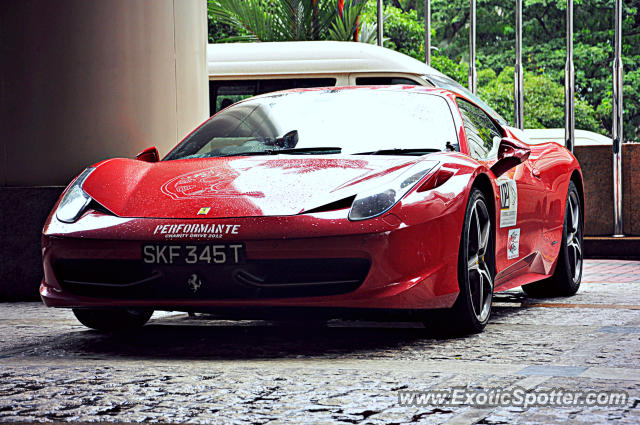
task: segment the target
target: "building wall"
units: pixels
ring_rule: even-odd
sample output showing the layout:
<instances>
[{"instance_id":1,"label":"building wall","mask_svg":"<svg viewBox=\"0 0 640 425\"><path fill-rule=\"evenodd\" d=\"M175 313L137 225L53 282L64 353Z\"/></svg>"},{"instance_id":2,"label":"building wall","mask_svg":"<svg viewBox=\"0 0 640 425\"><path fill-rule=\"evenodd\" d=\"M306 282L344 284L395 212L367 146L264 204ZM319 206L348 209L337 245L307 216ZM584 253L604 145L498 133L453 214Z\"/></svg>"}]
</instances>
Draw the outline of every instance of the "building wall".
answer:
<instances>
[{"instance_id":1,"label":"building wall","mask_svg":"<svg viewBox=\"0 0 640 425\"><path fill-rule=\"evenodd\" d=\"M0 246L0 298L22 294L37 288L41 273L31 267L40 255L37 240L44 220L61 188L88 165L113 156L132 157L147 147L156 145L162 156L195 126L208 117L208 93L206 63L206 0L21 0L0 2L0 143ZM20 234L16 234L15 223L22 223Z\"/></svg>"},{"instance_id":2,"label":"building wall","mask_svg":"<svg viewBox=\"0 0 640 425\"><path fill-rule=\"evenodd\" d=\"M614 233L613 212L613 157L611 144L607 146L576 146L574 152L582 167L585 190L585 236L609 236ZM623 199L623 226L624 234L628 236L640 236L640 178L634 175L640 168L640 144L634 143L624 143L622 147Z\"/></svg>"}]
</instances>

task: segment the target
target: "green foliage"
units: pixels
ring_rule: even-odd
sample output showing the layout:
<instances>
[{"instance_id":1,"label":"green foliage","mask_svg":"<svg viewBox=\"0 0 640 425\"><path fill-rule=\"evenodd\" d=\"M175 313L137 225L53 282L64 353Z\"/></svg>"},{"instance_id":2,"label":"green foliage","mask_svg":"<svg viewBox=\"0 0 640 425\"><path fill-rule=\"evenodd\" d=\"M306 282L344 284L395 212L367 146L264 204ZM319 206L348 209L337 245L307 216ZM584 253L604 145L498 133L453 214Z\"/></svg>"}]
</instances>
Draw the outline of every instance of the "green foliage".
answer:
<instances>
[{"instance_id":1,"label":"green foliage","mask_svg":"<svg viewBox=\"0 0 640 425\"><path fill-rule=\"evenodd\" d=\"M357 18L364 5L362 0L344 0L344 15L340 17L338 11L338 0L209 0L208 5L209 14L219 29L232 28L230 36L216 41L289 41L318 40L330 38L343 41L351 40L357 29Z\"/></svg>"},{"instance_id":2,"label":"green foliage","mask_svg":"<svg viewBox=\"0 0 640 425\"><path fill-rule=\"evenodd\" d=\"M564 87L546 76L524 71L524 108L525 128L553 128L564 127ZM491 105L499 113L509 121L513 122L514 71L514 67L507 67L496 77L492 70L484 76L485 84L479 85L479 96ZM584 100L577 99L575 104L576 128L603 133L596 118L596 110Z\"/></svg>"},{"instance_id":3,"label":"green foliage","mask_svg":"<svg viewBox=\"0 0 640 425\"><path fill-rule=\"evenodd\" d=\"M553 128L564 127L564 87L547 76L525 71L524 78L524 103L525 128ZM478 78L479 96L489 104L509 122L513 122L514 67L505 67L498 76L491 68L483 68L478 71ZM468 64L463 62L457 63L442 54L434 54L432 58L432 66L460 83L466 86L468 79ZM605 134L597 119L598 114L588 102L578 99L576 103L576 128L593 131Z\"/></svg>"},{"instance_id":4,"label":"green foliage","mask_svg":"<svg viewBox=\"0 0 640 425\"><path fill-rule=\"evenodd\" d=\"M220 23L217 19L216 20L210 12L208 15L208 43L214 43L219 42L222 40L231 38L236 37L239 33L236 29L228 25Z\"/></svg>"},{"instance_id":5,"label":"green foliage","mask_svg":"<svg viewBox=\"0 0 640 425\"><path fill-rule=\"evenodd\" d=\"M446 56L443 55L436 52L431 58L431 66L446 75L455 80L463 86L467 86L468 78L468 64L466 63L455 62Z\"/></svg>"},{"instance_id":6,"label":"green foliage","mask_svg":"<svg viewBox=\"0 0 640 425\"><path fill-rule=\"evenodd\" d=\"M564 100L565 28L566 2L562 0L524 0L523 19L523 66L525 70L525 123L527 127L537 126L564 127ZM576 75L576 127L609 134L611 129L613 37L613 12L614 0L578 0L574 7L574 59ZM478 85L480 93L497 111L506 117L513 117L513 74L515 38L515 8L512 0L477 0L477 55ZM432 66L466 86L468 70L469 0L432 0L432 45L438 48L439 52L432 52ZM640 0L625 0L623 13L624 97L625 102L624 129L626 139L640 141L640 60ZM424 0L384 0L384 46L424 61ZM213 31L210 25L210 40L219 40L223 36L252 39L245 27L232 25L210 11L210 22L214 22ZM368 0L360 17L361 35L369 42L376 42L377 9L375 0ZM235 0L235 4L261 3L272 14L276 3L289 2L294 0ZM321 39L333 37L348 39L349 32L329 32L335 20L316 35ZM335 15L337 0L319 0L322 4L331 3ZM297 0L303 6L313 0ZM233 0L214 0L228 2Z\"/></svg>"},{"instance_id":7,"label":"green foliage","mask_svg":"<svg viewBox=\"0 0 640 425\"><path fill-rule=\"evenodd\" d=\"M404 13L401 9L386 4L383 9L384 21L383 29L385 38L383 46L395 50L413 57L419 60L424 60L424 23L419 20L415 10L410 10ZM369 0L366 5L365 9L362 16L363 21L377 26L377 6L375 0Z\"/></svg>"},{"instance_id":8,"label":"green foliage","mask_svg":"<svg viewBox=\"0 0 640 425\"><path fill-rule=\"evenodd\" d=\"M336 16L329 30L329 38L333 40L340 40L344 41L353 40L359 28L359 17L366 3L352 3L346 2L342 16Z\"/></svg>"},{"instance_id":9,"label":"green foliage","mask_svg":"<svg viewBox=\"0 0 640 425\"><path fill-rule=\"evenodd\" d=\"M360 30L358 40L360 42L372 44L377 44L377 25L374 23L361 20L360 25Z\"/></svg>"},{"instance_id":10,"label":"green foliage","mask_svg":"<svg viewBox=\"0 0 640 425\"><path fill-rule=\"evenodd\" d=\"M609 134L611 127L611 101L613 45L613 14L614 0L581 0L574 5L574 60L576 75L576 121L581 120L579 106L585 101L596 111L597 131ZM524 0L523 17L523 66L529 72L546 76L559 85L564 85L566 2L557 0ZM477 46L478 70L489 68L499 73L507 66L514 66L515 32L515 10L513 2L504 0L477 0ZM625 105L625 139L640 141L640 104L636 101L639 89L640 55L640 0L625 0L623 16L624 93ZM445 55L459 61L468 61L468 34L469 0L432 0L432 24L436 33L431 42ZM556 101L564 102L563 93ZM401 0L402 5L412 2ZM418 17L423 13L420 8Z\"/></svg>"}]
</instances>

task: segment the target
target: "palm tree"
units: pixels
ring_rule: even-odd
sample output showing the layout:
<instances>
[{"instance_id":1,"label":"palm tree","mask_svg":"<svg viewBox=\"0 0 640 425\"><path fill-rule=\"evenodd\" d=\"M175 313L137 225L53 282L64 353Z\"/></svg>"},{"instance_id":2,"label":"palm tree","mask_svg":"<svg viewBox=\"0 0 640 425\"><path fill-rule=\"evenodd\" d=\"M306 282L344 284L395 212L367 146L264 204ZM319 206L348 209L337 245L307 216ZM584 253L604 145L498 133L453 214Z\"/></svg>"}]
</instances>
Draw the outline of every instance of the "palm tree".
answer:
<instances>
[{"instance_id":1,"label":"palm tree","mask_svg":"<svg viewBox=\"0 0 640 425\"><path fill-rule=\"evenodd\" d=\"M357 40L359 25L359 16L366 2L365 0L209 0L209 12L220 22L237 29L240 35L228 38L223 41L289 41L316 40L329 38L336 40Z\"/></svg>"}]
</instances>

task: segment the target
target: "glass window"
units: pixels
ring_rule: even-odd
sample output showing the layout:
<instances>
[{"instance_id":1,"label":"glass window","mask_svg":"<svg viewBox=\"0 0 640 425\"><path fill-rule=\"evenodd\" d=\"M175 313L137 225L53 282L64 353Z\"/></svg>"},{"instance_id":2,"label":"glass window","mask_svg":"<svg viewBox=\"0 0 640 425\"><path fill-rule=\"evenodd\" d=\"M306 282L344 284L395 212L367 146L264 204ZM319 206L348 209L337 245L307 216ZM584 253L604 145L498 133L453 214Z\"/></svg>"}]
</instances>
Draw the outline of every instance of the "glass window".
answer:
<instances>
[{"instance_id":1,"label":"glass window","mask_svg":"<svg viewBox=\"0 0 640 425\"><path fill-rule=\"evenodd\" d=\"M336 78L297 78L295 79L272 79L250 80L214 81L209 81L210 101L210 113L212 115L236 102L253 96L287 89L300 88L335 86L336 82Z\"/></svg>"},{"instance_id":2,"label":"glass window","mask_svg":"<svg viewBox=\"0 0 640 425\"><path fill-rule=\"evenodd\" d=\"M486 159L494 156L497 152L499 143L502 137L502 133L485 112L478 107L458 97L456 100L461 113L468 141L471 157L478 159Z\"/></svg>"},{"instance_id":3,"label":"glass window","mask_svg":"<svg viewBox=\"0 0 640 425\"><path fill-rule=\"evenodd\" d=\"M356 77L356 85L422 85L414 80L408 78L398 77Z\"/></svg>"},{"instance_id":4,"label":"glass window","mask_svg":"<svg viewBox=\"0 0 640 425\"><path fill-rule=\"evenodd\" d=\"M461 85L451 78L444 76L430 74L423 76L437 87L449 90L462 95L470 99L479 105L493 117L496 121L502 125L509 125L508 122L493 109L481 99L466 88Z\"/></svg>"},{"instance_id":5,"label":"glass window","mask_svg":"<svg viewBox=\"0 0 640 425\"><path fill-rule=\"evenodd\" d=\"M292 92L249 99L231 107L211 118L184 140L165 159L197 158L245 154L258 154L284 148L340 148L342 153L350 154L392 149L406 149L426 151L444 151L448 142L452 144L458 143L453 117L447 101L440 96L426 93L400 91L392 88L342 90L329 89L301 92Z\"/></svg>"}]
</instances>

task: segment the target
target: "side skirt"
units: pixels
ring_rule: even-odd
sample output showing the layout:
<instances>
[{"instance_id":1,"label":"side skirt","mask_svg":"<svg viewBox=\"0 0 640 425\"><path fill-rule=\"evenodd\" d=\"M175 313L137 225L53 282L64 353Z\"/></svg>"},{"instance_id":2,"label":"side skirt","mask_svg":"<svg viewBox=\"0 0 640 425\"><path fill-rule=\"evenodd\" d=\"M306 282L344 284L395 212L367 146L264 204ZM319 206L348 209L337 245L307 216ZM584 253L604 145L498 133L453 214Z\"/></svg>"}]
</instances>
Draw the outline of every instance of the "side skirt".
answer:
<instances>
[{"instance_id":1,"label":"side skirt","mask_svg":"<svg viewBox=\"0 0 640 425\"><path fill-rule=\"evenodd\" d=\"M495 292L500 292L547 278L550 276L545 269L540 251L536 251L523 258L506 269L497 274L495 281Z\"/></svg>"}]
</instances>

